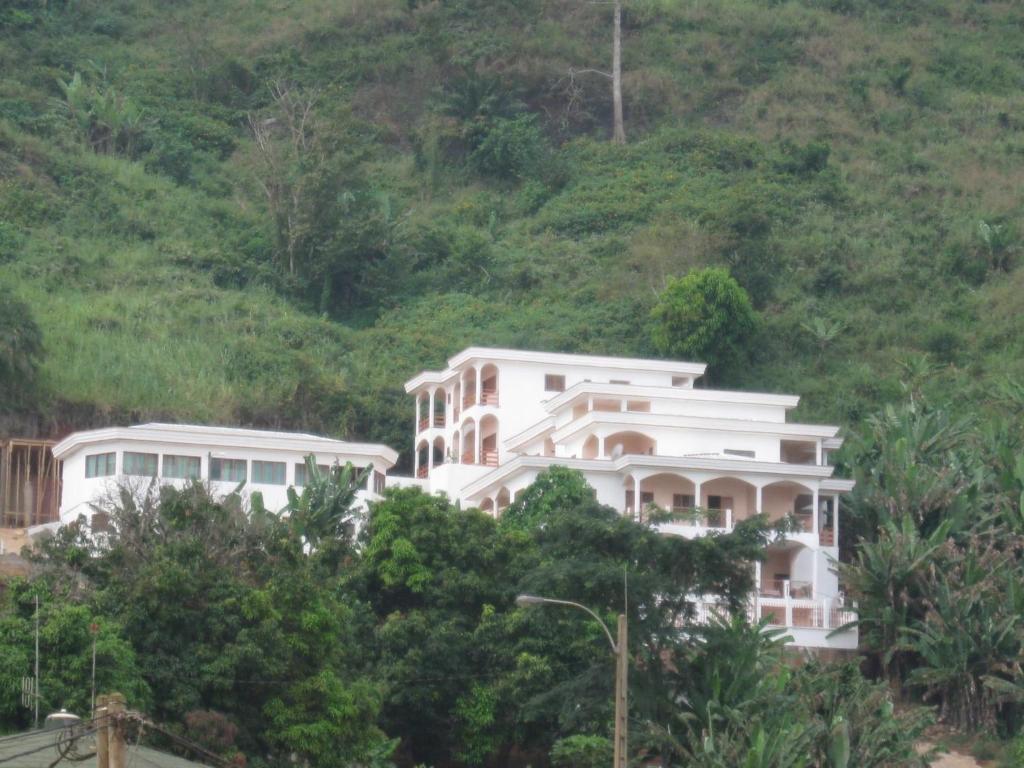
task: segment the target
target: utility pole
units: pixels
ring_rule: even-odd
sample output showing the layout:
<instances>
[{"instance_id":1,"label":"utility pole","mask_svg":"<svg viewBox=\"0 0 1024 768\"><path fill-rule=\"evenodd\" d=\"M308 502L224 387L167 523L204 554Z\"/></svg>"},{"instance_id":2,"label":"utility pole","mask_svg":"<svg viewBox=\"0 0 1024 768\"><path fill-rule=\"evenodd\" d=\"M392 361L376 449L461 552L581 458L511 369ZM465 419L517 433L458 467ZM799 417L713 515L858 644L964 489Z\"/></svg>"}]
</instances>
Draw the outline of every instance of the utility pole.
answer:
<instances>
[{"instance_id":1,"label":"utility pole","mask_svg":"<svg viewBox=\"0 0 1024 768\"><path fill-rule=\"evenodd\" d=\"M616 653L614 758L613 763L614 768L627 768L628 760L628 665L629 661L627 620L625 614L619 614L618 619Z\"/></svg>"},{"instance_id":2,"label":"utility pole","mask_svg":"<svg viewBox=\"0 0 1024 768\"><path fill-rule=\"evenodd\" d=\"M125 768L126 749L124 723L125 701L124 696L118 693L108 695L107 706L108 722L108 768Z\"/></svg>"},{"instance_id":3,"label":"utility pole","mask_svg":"<svg viewBox=\"0 0 1024 768\"><path fill-rule=\"evenodd\" d=\"M39 678L40 672L39 613L39 598L37 594L35 597L35 656L34 673L35 677L34 706L34 729L39 729L39 714L40 682Z\"/></svg>"},{"instance_id":4,"label":"utility pole","mask_svg":"<svg viewBox=\"0 0 1024 768\"><path fill-rule=\"evenodd\" d=\"M108 713L107 704L107 695L102 695L97 698L93 714L94 722L98 723L96 733L96 746L97 768L109 768L108 737L108 724L105 719Z\"/></svg>"},{"instance_id":5,"label":"utility pole","mask_svg":"<svg viewBox=\"0 0 1024 768\"><path fill-rule=\"evenodd\" d=\"M99 626L96 622L90 623L90 632L92 636L92 659L91 682L91 706L94 711L96 707L96 643Z\"/></svg>"}]
</instances>

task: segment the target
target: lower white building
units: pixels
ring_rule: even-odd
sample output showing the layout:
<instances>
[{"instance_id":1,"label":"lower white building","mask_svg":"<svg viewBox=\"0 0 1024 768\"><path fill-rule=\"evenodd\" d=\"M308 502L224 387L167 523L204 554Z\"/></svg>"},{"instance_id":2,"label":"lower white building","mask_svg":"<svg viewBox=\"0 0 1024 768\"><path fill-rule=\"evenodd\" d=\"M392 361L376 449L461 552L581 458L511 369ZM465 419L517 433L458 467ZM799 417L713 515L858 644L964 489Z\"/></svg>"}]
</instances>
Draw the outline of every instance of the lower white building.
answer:
<instances>
[{"instance_id":1,"label":"lower white building","mask_svg":"<svg viewBox=\"0 0 1024 768\"><path fill-rule=\"evenodd\" d=\"M287 487L301 488L305 483L305 458L311 455L322 469L351 462L356 468L372 468L358 498L362 504L377 498L384 488L386 475L398 459L398 453L386 445L346 442L308 434L206 426L152 423L127 427L115 427L73 433L53 446L53 457L62 463L62 487L59 517L61 525L75 521L81 514L90 519L94 513L92 505L125 487L143 490L154 482L182 486L196 480L206 483L216 495L227 495L241 486L240 495L247 499L254 492L259 492L267 509L278 511L287 505Z\"/></svg>"}]
</instances>

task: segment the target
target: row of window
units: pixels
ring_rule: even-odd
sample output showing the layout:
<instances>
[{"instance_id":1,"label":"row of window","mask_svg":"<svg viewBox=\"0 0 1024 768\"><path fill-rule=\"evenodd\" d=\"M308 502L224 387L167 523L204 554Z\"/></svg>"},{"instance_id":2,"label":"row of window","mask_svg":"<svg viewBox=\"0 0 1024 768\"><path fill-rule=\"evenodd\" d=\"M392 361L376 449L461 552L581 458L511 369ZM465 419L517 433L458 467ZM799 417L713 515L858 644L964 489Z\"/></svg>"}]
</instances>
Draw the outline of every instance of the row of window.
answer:
<instances>
[{"instance_id":1,"label":"row of window","mask_svg":"<svg viewBox=\"0 0 1024 768\"><path fill-rule=\"evenodd\" d=\"M162 477L170 479L199 479L201 475L201 458L193 456L171 455L164 454L162 458ZM209 479L213 481L244 482L249 479L248 460L210 457ZM154 477L158 476L158 466L161 457L157 454L125 451L122 460L122 474L135 476ZM252 460L251 483L277 485L286 485L286 462ZM116 475L116 452L87 455L85 471L86 479ZM304 463L295 463L294 468L295 486L305 486L307 478L307 469ZM317 465L320 471L326 473L331 468L327 465Z\"/></svg>"}]
</instances>

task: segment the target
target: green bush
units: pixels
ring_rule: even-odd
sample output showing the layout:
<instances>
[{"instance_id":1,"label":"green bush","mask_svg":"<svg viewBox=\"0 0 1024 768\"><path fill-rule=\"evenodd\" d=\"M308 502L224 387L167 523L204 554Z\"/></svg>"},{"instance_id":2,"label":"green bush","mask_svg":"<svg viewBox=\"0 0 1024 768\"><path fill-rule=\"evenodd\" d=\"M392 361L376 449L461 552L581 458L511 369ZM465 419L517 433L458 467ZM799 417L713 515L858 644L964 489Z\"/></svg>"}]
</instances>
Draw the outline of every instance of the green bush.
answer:
<instances>
[{"instance_id":1,"label":"green bush","mask_svg":"<svg viewBox=\"0 0 1024 768\"><path fill-rule=\"evenodd\" d=\"M546 141L534 115L522 115L513 119L498 118L487 131L469 157L471 165L481 174L507 180L533 178L542 171L541 164L548 154Z\"/></svg>"},{"instance_id":2,"label":"green bush","mask_svg":"<svg viewBox=\"0 0 1024 768\"><path fill-rule=\"evenodd\" d=\"M613 746L611 741L604 737L588 735L574 735L556 741L552 748L550 756L554 768L602 768L611 762L613 755Z\"/></svg>"}]
</instances>

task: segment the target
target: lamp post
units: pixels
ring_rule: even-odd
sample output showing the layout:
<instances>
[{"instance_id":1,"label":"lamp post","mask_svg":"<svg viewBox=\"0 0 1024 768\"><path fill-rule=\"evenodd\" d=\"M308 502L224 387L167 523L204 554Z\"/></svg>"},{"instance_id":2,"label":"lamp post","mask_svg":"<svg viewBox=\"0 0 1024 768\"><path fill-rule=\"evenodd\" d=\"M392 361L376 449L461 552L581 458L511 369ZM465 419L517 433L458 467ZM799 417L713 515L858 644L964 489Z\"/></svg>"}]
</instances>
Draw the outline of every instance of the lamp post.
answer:
<instances>
[{"instance_id":1,"label":"lamp post","mask_svg":"<svg viewBox=\"0 0 1024 768\"><path fill-rule=\"evenodd\" d=\"M615 687L615 715L613 768L627 768L628 720L628 689L627 685L628 663L627 620L625 614L618 614L617 642L613 637L605 622L593 611L582 604L570 601L523 594L515 599L516 606L523 607L547 604L573 607L584 611L597 621L606 635L616 660Z\"/></svg>"}]
</instances>

